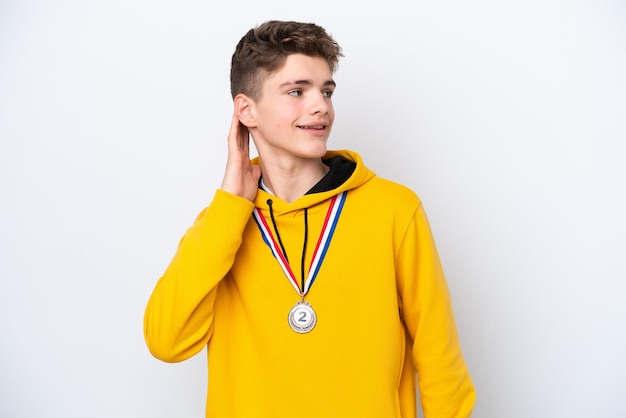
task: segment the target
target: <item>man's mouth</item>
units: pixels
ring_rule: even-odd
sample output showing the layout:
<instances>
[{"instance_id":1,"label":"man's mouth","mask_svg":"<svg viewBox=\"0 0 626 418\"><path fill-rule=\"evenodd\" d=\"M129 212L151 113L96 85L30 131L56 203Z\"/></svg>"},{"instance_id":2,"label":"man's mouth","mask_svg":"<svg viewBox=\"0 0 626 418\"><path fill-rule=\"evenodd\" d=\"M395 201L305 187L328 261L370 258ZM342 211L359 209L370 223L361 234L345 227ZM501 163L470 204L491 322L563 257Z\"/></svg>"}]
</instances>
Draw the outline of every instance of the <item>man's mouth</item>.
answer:
<instances>
[{"instance_id":1,"label":"man's mouth","mask_svg":"<svg viewBox=\"0 0 626 418\"><path fill-rule=\"evenodd\" d=\"M299 128L306 129L321 130L323 130L327 127L324 125L310 125L306 126L304 125L300 125Z\"/></svg>"}]
</instances>

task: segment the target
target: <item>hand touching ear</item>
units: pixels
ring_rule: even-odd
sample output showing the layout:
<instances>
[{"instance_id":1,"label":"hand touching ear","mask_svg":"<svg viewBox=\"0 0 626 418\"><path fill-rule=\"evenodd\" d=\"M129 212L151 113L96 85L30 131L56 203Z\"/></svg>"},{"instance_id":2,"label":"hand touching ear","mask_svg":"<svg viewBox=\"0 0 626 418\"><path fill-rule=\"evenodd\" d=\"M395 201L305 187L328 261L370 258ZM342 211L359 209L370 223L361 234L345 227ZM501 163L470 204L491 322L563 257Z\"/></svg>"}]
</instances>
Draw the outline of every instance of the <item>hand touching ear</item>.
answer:
<instances>
[{"instance_id":1,"label":"hand touching ear","mask_svg":"<svg viewBox=\"0 0 626 418\"><path fill-rule=\"evenodd\" d=\"M228 137L228 156L224 178L222 182L221 189L249 200L253 201L256 195L258 188L258 182L261 174L261 170L259 166L251 164L250 159L249 147L250 137L248 129L240 121L235 111L233 116Z\"/></svg>"}]
</instances>

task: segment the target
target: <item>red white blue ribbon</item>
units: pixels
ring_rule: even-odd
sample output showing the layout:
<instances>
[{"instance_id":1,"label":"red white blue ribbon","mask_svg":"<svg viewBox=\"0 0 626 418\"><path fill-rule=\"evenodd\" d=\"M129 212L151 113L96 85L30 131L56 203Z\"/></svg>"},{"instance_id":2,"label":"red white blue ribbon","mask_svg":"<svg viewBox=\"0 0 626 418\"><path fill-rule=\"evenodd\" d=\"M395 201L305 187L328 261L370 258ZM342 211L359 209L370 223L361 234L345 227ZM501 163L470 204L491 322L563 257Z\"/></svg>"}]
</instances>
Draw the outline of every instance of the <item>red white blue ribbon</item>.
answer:
<instances>
[{"instance_id":1,"label":"red white blue ribbon","mask_svg":"<svg viewBox=\"0 0 626 418\"><path fill-rule=\"evenodd\" d=\"M307 277L304 283L304 289L301 289L298 281L286 257L282 252L267 223L259 208L255 208L253 215L265 242L278 262L287 277L299 295L304 298L313 284L317 276L328 249L347 196L347 190L338 195L334 196L331 200L318 241L315 248Z\"/></svg>"}]
</instances>

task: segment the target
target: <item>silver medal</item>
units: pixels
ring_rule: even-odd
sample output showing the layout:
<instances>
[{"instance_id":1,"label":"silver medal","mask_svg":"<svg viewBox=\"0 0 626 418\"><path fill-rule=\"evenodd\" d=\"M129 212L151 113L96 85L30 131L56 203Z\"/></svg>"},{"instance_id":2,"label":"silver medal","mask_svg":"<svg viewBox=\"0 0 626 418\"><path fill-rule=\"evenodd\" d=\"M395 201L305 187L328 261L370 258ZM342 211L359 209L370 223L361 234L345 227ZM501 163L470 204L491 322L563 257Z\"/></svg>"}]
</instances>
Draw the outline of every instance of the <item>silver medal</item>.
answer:
<instances>
[{"instance_id":1,"label":"silver medal","mask_svg":"<svg viewBox=\"0 0 626 418\"><path fill-rule=\"evenodd\" d=\"M316 316L315 312L309 303L303 300L297 303L291 310L288 317L288 321L291 328L298 333L307 333L315 327L316 323Z\"/></svg>"}]
</instances>

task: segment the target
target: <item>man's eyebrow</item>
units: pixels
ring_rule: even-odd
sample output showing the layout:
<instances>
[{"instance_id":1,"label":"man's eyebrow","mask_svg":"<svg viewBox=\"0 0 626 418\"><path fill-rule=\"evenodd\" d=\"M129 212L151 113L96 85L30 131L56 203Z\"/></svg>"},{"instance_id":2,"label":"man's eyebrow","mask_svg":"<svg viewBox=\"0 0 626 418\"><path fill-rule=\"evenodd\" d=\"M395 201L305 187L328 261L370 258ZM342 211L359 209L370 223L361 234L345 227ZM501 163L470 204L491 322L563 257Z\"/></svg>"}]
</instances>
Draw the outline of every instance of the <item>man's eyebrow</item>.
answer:
<instances>
[{"instance_id":1,"label":"man's eyebrow","mask_svg":"<svg viewBox=\"0 0 626 418\"><path fill-rule=\"evenodd\" d=\"M303 80L298 80L288 81L283 83L278 87L284 87L290 85L298 85L309 86L313 84L312 80L302 79ZM336 87L336 82L331 79L324 82L322 86L331 86Z\"/></svg>"}]
</instances>

